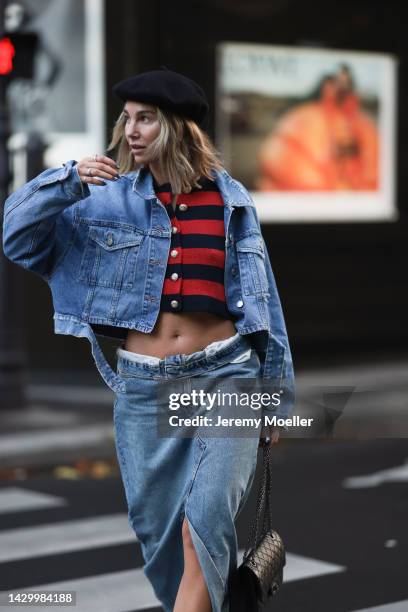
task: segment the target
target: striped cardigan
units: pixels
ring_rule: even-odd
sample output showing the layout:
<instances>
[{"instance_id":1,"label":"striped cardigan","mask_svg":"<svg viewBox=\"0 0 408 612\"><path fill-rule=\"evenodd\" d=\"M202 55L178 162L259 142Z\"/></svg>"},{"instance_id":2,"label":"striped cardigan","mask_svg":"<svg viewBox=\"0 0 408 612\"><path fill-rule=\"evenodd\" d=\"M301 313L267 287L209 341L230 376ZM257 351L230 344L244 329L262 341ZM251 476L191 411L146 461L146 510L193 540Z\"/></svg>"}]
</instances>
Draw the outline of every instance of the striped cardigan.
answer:
<instances>
[{"instance_id":1,"label":"striped cardigan","mask_svg":"<svg viewBox=\"0 0 408 612\"><path fill-rule=\"evenodd\" d=\"M166 208L172 227L171 243L161 300L160 310L172 312L195 312L199 311L213 313L227 319L231 318L226 303L224 280L225 252L224 202L215 182L204 177L199 180L202 189L195 187L190 193L177 195L175 212L171 200L171 187L169 182L159 185L153 180L156 195Z\"/></svg>"}]
</instances>

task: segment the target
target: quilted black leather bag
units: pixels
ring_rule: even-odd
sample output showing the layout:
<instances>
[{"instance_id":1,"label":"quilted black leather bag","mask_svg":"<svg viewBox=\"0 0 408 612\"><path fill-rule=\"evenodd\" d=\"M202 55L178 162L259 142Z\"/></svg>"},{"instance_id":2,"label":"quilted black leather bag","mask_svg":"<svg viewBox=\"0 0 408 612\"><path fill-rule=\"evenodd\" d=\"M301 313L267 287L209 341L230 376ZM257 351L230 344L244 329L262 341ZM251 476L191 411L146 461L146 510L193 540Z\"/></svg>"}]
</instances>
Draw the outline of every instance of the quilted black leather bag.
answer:
<instances>
[{"instance_id":1,"label":"quilted black leather bag","mask_svg":"<svg viewBox=\"0 0 408 612\"><path fill-rule=\"evenodd\" d=\"M259 603L264 604L278 591L283 581L283 569L286 563L285 549L282 539L276 531L272 529L271 506L271 467L270 454L271 442L270 438L261 438L260 443L263 453L263 474L258 494L256 514L252 523L249 536L242 563L238 568L230 581L230 606L231 612L257 612Z\"/></svg>"}]
</instances>

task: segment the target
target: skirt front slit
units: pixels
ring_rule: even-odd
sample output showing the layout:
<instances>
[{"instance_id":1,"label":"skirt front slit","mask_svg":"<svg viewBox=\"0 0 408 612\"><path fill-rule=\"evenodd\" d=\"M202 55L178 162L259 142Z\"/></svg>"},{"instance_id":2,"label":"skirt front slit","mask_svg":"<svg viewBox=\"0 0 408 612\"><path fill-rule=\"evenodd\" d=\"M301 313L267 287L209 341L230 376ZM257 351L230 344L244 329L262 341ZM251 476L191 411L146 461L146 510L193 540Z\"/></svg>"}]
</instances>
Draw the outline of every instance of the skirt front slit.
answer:
<instances>
[{"instance_id":1,"label":"skirt front slit","mask_svg":"<svg viewBox=\"0 0 408 612\"><path fill-rule=\"evenodd\" d=\"M197 353L173 355L162 359L129 352L122 349L118 349L118 373L126 382L126 393L116 395L114 410L114 424L117 455L127 502L129 522L139 541L144 561L143 570L165 612L172 612L184 569L182 522L186 518L193 543L208 590L213 612L229 612L228 578L237 566L238 545L235 521L249 494L256 470L259 434L243 437L216 437L206 434L199 428L190 437L158 435L157 420L159 405L157 383L173 379L187 392L192 376L215 377L257 378L259 371L259 357L246 337L238 334L223 341L212 343Z\"/></svg>"}]
</instances>

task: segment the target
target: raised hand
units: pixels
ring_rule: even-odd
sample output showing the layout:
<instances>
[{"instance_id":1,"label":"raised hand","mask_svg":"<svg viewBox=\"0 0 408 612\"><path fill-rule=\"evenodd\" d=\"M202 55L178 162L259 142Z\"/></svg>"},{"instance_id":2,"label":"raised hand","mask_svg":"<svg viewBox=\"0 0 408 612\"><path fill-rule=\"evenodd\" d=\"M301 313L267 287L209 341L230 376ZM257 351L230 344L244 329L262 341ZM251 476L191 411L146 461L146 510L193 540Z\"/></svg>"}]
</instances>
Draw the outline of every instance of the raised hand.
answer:
<instances>
[{"instance_id":1,"label":"raised hand","mask_svg":"<svg viewBox=\"0 0 408 612\"><path fill-rule=\"evenodd\" d=\"M75 166L81 181L85 183L90 183L98 185L105 185L106 183L101 179L115 180L119 177L118 168L115 161L106 156L95 154L95 155L81 159Z\"/></svg>"}]
</instances>

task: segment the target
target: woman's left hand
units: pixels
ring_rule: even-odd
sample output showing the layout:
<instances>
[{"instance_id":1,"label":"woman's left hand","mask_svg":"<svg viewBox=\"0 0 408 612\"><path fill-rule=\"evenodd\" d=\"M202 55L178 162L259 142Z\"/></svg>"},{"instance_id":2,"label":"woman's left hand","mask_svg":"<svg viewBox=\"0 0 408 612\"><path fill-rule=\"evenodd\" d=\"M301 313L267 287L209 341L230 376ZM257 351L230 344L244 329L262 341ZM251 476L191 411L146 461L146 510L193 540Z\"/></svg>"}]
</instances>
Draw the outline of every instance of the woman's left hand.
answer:
<instances>
[{"instance_id":1,"label":"woman's left hand","mask_svg":"<svg viewBox=\"0 0 408 612\"><path fill-rule=\"evenodd\" d=\"M271 438L271 444L277 443L279 439L280 430L280 426L267 425L269 426L263 426L260 436L262 438L268 437Z\"/></svg>"}]
</instances>

